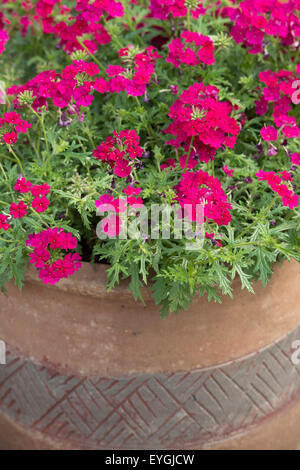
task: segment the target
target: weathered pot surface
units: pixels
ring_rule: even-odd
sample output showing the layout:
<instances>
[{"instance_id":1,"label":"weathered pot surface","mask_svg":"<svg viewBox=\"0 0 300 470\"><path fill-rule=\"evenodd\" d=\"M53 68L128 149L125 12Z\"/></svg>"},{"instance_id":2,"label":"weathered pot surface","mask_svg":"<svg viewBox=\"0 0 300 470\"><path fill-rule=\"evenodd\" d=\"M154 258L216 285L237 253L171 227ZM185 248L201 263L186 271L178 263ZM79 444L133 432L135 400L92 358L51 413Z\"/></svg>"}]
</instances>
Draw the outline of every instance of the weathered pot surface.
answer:
<instances>
[{"instance_id":1,"label":"weathered pot surface","mask_svg":"<svg viewBox=\"0 0 300 470\"><path fill-rule=\"evenodd\" d=\"M98 266L94 269L87 263L73 278L60 282L56 287L45 287L37 278L35 272L30 270L22 293L11 283L8 287L8 297L0 295L0 339L6 342L9 352L7 365L0 368L0 445L9 448L152 448L263 448L263 440L259 438L265 428L265 447L296 448L300 443L300 420L287 420L288 414L300 415L300 369L291 362L292 342L300 338L299 279L300 265L294 261L275 266L273 278L265 289L259 282L255 286L256 296L241 290L237 280L234 286L234 299L224 298L222 304L209 303L205 298L196 299L188 311L162 319L146 288L144 293L146 305L134 302L125 282L112 293L105 292L105 267ZM293 439L280 440L281 422L289 423L293 432Z\"/></svg>"}]
</instances>

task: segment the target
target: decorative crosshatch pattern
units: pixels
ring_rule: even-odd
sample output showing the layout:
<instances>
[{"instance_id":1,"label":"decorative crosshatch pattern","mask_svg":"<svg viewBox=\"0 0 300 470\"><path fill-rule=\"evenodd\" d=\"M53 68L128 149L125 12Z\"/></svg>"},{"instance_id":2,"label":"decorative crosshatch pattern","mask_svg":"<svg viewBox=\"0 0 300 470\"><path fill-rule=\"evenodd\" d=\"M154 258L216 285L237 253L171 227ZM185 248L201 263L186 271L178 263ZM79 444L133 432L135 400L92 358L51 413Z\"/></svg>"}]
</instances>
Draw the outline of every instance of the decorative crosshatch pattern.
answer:
<instances>
[{"instance_id":1,"label":"decorative crosshatch pattern","mask_svg":"<svg viewBox=\"0 0 300 470\"><path fill-rule=\"evenodd\" d=\"M0 411L24 426L32 428L55 440L66 441L76 448L93 448L118 449L177 448L193 445L199 447L211 442L226 438L259 423L294 400L300 389L300 367L295 366L291 360L292 349L291 345L300 335L300 326L283 340L249 357L220 366L187 372L132 376L125 378L83 377L65 376L8 352L6 366L0 368Z\"/></svg>"}]
</instances>

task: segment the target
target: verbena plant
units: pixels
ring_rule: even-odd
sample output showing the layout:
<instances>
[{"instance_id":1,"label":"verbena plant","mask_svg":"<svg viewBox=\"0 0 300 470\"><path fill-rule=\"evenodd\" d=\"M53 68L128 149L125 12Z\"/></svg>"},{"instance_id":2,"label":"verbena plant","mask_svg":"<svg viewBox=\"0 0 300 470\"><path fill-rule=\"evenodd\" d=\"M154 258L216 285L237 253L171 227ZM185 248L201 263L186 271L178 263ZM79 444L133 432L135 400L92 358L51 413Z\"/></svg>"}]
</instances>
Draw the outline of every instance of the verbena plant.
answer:
<instances>
[{"instance_id":1,"label":"verbena plant","mask_svg":"<svg viewBox=\"0 0 300 470\"><path fill-rule=\"evenodd\" d=\"M300 115L300 83L299 48L300 37L299 0L247 0L241 3L232 1L164 0L122 0L74 0L1 1L0 13L0 189L0 283L2 290L12 277L21 289L28 263L34 264L43 282L53 284L71 275L80 268L82 261L107 264L108 289L114 288L122 278L128 278L135 299L142 298L142 287L149 284L163 315L187 308L196 294L220 302L223 295L232 295L232 280L238 275L243 288L253 292L252 281L260 279L265 286L272 274L275 261L300 257L299 236L300 128L296 125ZM129 237L120 237L126 204L129 209L150 209L154 204L180 208L180 215L195 229L197 206L203 208L202 243L195 249L186 249L187 237L175 237L174 214L170 218L170 237L152 237L133 231ZM111 211L101 218L96 207ZM130 212L129 218L132 223L139 214Z\"/></svg>"}]
</instances>

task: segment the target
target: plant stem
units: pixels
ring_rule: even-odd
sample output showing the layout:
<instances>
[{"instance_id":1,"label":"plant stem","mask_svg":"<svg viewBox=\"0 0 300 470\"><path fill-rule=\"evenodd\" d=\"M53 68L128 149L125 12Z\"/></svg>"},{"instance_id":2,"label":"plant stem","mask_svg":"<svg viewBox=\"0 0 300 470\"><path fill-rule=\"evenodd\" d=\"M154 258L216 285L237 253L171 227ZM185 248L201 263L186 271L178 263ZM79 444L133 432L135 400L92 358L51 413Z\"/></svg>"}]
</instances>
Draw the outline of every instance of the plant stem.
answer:
<instances>
[{"instance_id":1,"label":"plant stem","mask_svg":"<svg viewBox=\"0 0 300 470\"><path fill-rule=\"evenodd\" d=\"M192 136L189 148L188 153L186 160L185 167L184 166L184 171L186 171L188 166L190 155L194 139L194 136Z\"/></svg>"},{"instance_id":2,"label":"plant stem","mask_svg":"<svg viewBox=\"0 0 300 470\"><path fill-rule=\"evenodd\" d=\"M44 119L43 114L41 117L30 105L30 108L31 110L38 119L40 123L44 137L46 147L47 159L48 166L49 172L51 171L50 168L50 161L49 156L50 158L49 151L49 145L46 132L44 123Z\"/></svg>"},{"instance_id":3,"label":"plant stem","mask_svg":"<svg viewBox=\"0 0 300 470\"><path fill-rule=\"evenodd\" d=\"M31 209L35 215L37 215L42 224L47 226L49 229L49 225L44 221L43 220L39 213L32 207L31 208Z\"/></svg>"},{"instance_id":4,"label":"plant stem","mask_svg":"<svg viewBox=\"0 0 300 470\"><path fill-rule=\"evenodd\" d=\"M0 236L0 241L11 243L14 243L14 240L11 240L5 239L1 237Z\"/></svg>"},{"instance_id":5,"label":"plant stem","mask_svg":"<svg viewBox=\"0 0 300 470\"><path fill-rule=\"evenodd\" d=\"M190 31L190 8L188 8L187 11L187 30Z\"/></svg>"},{"instance_id":6,"label":"plant stem","mask_svg":"<svg viewBox=\"0 0 300 470\"><path fill-rule=\"evenodd\" d=\"M42 116L41 116L30 106L31 111L33 112L38 119L41 125L41 126L43 133L45 141L45 142L47 153L49 153L49 146L47 137L44 124L44 120Z\"/></svg>"},{"instance_id":7,"label":"plant stem","mask_svg":"<svg viewBox=\"0 0 300 470\"><path fill-rule=\"evenodd\" d=\"M9 193L10 191L12 201L16 200L15 199L15 195L12 189L11 184L9 184L8 176L7 176L5 171L1 163L0 164L0 169L2 170L4 177L4 178L6 181L8 185Z\"/></svg>"},{"instance_id":8,"label":"plant stem","mask_svg":"<svg viewBox=\"0 0 300 470\"><path fill-rule=\"evenodd\" d=\"M40 157L35 145L34 144L31 139L29 135L29 134L28 132L27 136L30 143L35 153L39 160L39 156Z\"/></svg>"},{"instance_id":9,"label":"plant stem","mask_svg":"<svg viewBox=\"0 0 300 470\"><path fill-rule=\"evenodd\" d=\"M126 0L123 2L123 6L125 11L125 16L126 22L128 26L130 31L133 32L136 30L134 26L132 21L132 17L130 13L130 7L127 0Z\"/></svg>"},{"instance_id":10,"label":"plant stem","mask_svg":"<svg viewBox=\"0 0 300 470\"><path fill-rule=\"evenodd\" d=\"M132 168L132 172L135 178L136 182L138 182L138 177L136 171L136 170L133 166Z\"/></svg>"},{"instance_id":11,"label":"plant stem","mask_svg":"<svg viewBox=\"0 0 300 470\"><path fill-rule=\"evenodd\" d=\"M141 102L140 104L139 100L137 96L134 96L135 100L136 101L138 106L141 107Z\"/></svg>"},{"instance_id":12,"label":"plant stem","mask_svg":"<svg viewBox=\"0 0 300 470\"><path fill-rule=\"evenodd\" d=\"M92 136L89 130L85 125L84 128L84 129L87 135L92 146L92 148L95 148L95 144L93 140Z\"/></svg>"},{"instance_id":13,"label":"plant stem","mask_svg":"<svg viewBox=\"0 0 300 470\"><path fill-rule=\"evenodd\" d=\"M143 120L143 124L144 124L147 131L149 135L155 138L154 130L152 129L151 124L146 121ZM145 112L145 109L141 103L140 102L137 96L134 96L134 98L139 108L142 108Z\"/></svg>"},{"instance_id":14,"label":"plant stem","mask_svg":"<svg viewBox=\"0 0 300 470\"><path fill-rule=\"evenodd\" d=\"M2 157L11 161L15 162L15 159L10 157L10 156L5 155L1 155L1 157L4 156Z\"/></svg>"},{"instance_id":15,"label":"plant stem","mask_svg":"<svg viewBox=\"0 0 300 470\"><path fill-rule=\"evenodd\" d=\"M20 169L23 176L25 175L21 162L19 158L16 154L11 146L12 145L8 145L9 152L11 152L15 159Z\"/></svg>"},{"instance_id":16,"label":"plant stem","mask_svg":"<svg viewBox=\"0 0 300 470\"><path fill-rule=\"evenodd\" d=\"M78 37L76 38L79 43L84 49L89 56L93 58L93 59L99 66L105 73L106 71L106 69L104 65L98 60L94 54L89 51L89 50L85 45L83 41Z\"/></svg>"}]
</instances>

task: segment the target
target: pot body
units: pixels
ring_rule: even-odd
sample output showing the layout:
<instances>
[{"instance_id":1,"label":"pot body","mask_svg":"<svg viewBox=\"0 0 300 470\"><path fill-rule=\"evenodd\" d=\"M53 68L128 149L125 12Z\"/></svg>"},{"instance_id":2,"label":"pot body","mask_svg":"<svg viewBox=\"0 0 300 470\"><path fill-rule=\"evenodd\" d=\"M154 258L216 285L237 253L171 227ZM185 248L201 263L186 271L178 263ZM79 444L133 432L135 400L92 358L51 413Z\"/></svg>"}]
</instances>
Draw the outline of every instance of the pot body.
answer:
<instances>
[{"instance_id":1,"label":"pot body","mask_svg":"<svg viewBox=\"0 0 300 470\"><path fill-rule=\"evenodd\" d=\"M255 286L256 295L241 290L239 282L234 280L234 299L224 298L222 305L209 302L204 298L196 299L188 311L161 319L148 290L144 290L146 305L134 301L125 283L112 293L105 292L105 268L99 265L94 269L87 264L72 278L62 281L55 287L44 286L30 270L23 291L19 292L11 282L8 287L8 296L0 295L0 338L7 346L6 365L0 365L0 448L13 449L198 449L208 448L243 449L292 449L300 447L300 365L293 364L294 341L300 340L300 265L293 261L274 266L274 274L266 289L259 282Z\"/></svg>"}]
</instances>

